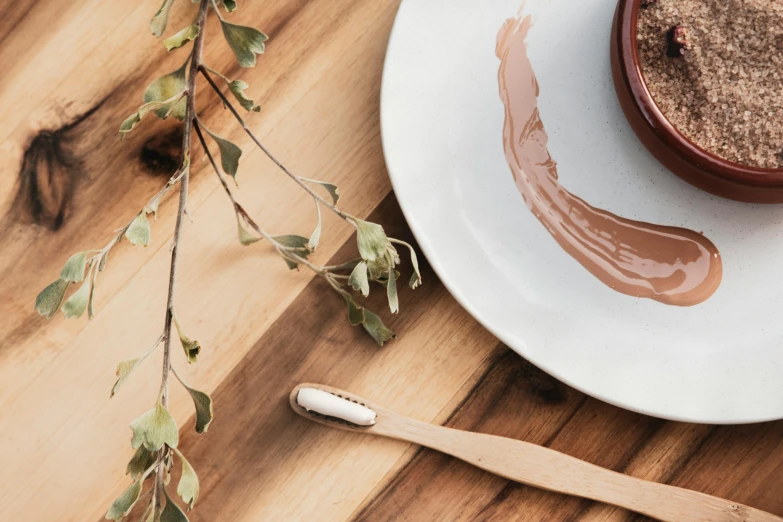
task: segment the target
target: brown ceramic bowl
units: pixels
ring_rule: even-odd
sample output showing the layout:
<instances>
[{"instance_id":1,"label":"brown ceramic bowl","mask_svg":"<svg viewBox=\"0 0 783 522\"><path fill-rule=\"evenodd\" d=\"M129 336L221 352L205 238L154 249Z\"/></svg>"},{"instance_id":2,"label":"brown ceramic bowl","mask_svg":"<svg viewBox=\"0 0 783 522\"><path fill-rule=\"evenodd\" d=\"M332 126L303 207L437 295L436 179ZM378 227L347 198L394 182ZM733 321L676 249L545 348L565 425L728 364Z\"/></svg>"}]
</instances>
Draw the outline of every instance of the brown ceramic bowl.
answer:
<instances>
[{"instance_id":1,"label":"brown ceramic bowl","mask_svg":"<svg viewBox=\"0 0 783 522\"><path fill-rule=\"evenodd\" d=\"M637 19L642 0L619 0L615 14L611 38L611 63L614 82L618 98L626 117L640 140L653 155L672 172L693 185L718 196L740 201L759 203L783 203L783 169L768 169L746 166L726 160L702 149L685 137L667 120L654 101L644 81L639 63L636 40L637 32Z\"/></svg>"}]
</instances>

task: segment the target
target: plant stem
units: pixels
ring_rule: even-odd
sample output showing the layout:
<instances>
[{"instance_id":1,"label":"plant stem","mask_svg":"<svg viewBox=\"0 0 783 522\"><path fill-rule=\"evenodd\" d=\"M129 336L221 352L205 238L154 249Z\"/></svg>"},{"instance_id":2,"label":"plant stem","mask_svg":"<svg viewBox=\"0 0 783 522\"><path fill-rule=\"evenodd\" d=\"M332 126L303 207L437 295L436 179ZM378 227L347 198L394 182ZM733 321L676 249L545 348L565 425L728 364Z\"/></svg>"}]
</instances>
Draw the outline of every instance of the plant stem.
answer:
<instances>
[{"instance_id":1,"label":"plant stem","mask_svg":"<svg viewBox=\"0 0 783 522\"><path fill-rule=\"evenodd\" d=\"M358 262L362 261L361 257L341 264L335 265L327 265L322 267L328 271L349 270L353 270Z\"/></svg>"},{"instance_id":2,"label":"plant stem","mask_svg":"<svg viewBox=\"0 0 783 522\"><path fill-rule=\"evenodd\" d=\"M312 270L317 274L322 276L325 272L324 267L320 267L310 262L304 258L298 255L277 241L269 234L259 227L246 211L236 200L228 185L220 171L215 160L208 148L199 124L198 119L194 123L194 129L209 161L225 192L231 201L237 216L242 218L251 228L274 247L281 256L293 262L303 264Z\"/></svg>"},{"instance_id":3,"label":"plant stem","mask_svg":"<svg viewBox=\"0 0 783 522\"><path fill-rule=\"evenodd\" d=\"M183 162L186 166L181 178L178 210L173 238L166 315L164 329L164 346L162 376L160 395L161 404L166 408L168 403L168 379L171 368L171 360L170 355L173 312L175 300L175 286L182 226L187 206L191 141L193 123L196 116L195 101L198 66L202 58L205 27L208 11L209 0L201 0L196 24L199 28L199 33L193 44L187 90L187 105L183 128L182 154ZM160 513L166 471L165 467L166 447L158 452L156 486L156 512Z\"/></svg>"},{"instance_id":4,"label":"plant stem","mask_svg":"<svg viewBox=\"0 0 783 522\"><path fill-rule=\"evenodd\" d=\"M253 133L244 121L236 109L215 83L207 71L204 65L200 64L198 69L221 99L225 106L229 109L243 129L271 161L317 201L325 205L341 218L355 226L354 217L338 209L335 204L323 197L315 191L300 177L294 174L274 156L270 152Z\"/></svg>"},{"instance_id":5,"label":"plant stem","mask_svg":"<svg viewBox=\"0 0 783 522\"><path fill-rule=\"evenodd\" d=\"M236 211L238 204L230 190L228 185L223 176L222 176L214 158L210 152L200 127L199 120L197 119L194 125L194 129L205 153L212 167L227 195L230 199Z\"/></svg>"}]
</instances>

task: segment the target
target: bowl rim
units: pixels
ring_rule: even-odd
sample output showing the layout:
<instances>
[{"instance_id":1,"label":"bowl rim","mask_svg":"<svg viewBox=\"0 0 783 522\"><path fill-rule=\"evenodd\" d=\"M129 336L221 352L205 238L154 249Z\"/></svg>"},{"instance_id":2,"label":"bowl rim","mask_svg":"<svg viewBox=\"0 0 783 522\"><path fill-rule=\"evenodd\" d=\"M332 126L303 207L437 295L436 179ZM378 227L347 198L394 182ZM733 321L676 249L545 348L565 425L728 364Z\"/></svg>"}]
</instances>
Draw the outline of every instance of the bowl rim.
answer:
<instances>
[{"instance_id":1,"label":"bowl rim","mask_svg":"<svg viewBox=\"0 0 783 522\"><path fill-rule=\"evenodd\" d=\"M646 123L666 146L684 160L703 171L728 181L748 185L772 187L783 187L783 168L765 168L746 165L725 159L700 147L683 134L666 118L649 90L640 65L637 40L637 28L639 11L643 0L618 0L618 19L619 29L616 35L620 62L625 78L625 82L633 100Z\"/></svg>"}]
</instances>

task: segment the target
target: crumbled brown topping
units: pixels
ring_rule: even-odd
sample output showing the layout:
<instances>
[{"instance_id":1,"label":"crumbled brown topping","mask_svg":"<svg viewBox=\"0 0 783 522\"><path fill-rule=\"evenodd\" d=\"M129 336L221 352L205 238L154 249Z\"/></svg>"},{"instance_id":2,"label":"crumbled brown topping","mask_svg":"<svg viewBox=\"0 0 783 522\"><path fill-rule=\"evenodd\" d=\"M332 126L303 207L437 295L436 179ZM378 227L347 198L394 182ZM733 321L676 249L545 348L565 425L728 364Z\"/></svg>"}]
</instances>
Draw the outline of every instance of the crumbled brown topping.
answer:
<instances>
[{"instance_id":1,"label":"crumbled brown topping","mask_svg":"<svg viewBox=\"0 0 783 522\"><path fill-rule=\"evenodd\" d=\"M637 37L641 66L646 83L654 99L666 117L686 136L702 148L729 160L748 165L770 168L783 168L783 25L783 3L779 0L656 0L640 10Z\"/></svg>"}]
</instances>

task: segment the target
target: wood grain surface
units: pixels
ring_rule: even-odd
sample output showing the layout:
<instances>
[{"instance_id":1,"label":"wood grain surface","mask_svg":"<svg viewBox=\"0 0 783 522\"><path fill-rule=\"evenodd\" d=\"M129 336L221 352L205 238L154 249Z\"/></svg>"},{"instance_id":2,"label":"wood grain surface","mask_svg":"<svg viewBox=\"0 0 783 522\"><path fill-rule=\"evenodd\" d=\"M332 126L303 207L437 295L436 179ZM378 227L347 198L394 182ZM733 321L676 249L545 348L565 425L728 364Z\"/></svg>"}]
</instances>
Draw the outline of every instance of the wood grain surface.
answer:
<instances>
[{"instance_id":1,"label":"wood grain surface","mask_svg":"<svg viewBox=\"0 0 783 522\"><path fill-rule=\"evenodd\" d=\"M438 454L401 443L330 430L297 417L287 406L287 393L300 381L322 382L353 391L410 417L536 442L608 468L725 497L783 516L783 422L731 427L667 422L618 409L587 397L544 374L496 341L455 302L425 263L423 287L401 292L401 314L382 314L400 336L381 350L347 321L343 302L307 271L292 272L260 243L248 249L237 244L233 213L201 154L194 158L189 209L195 221L184 228L177 314L204 346L199 364L188 367L179 352L174 362L193 386L213 392L217 416L207 435L194 433L191 401L175 386L170 407L182 426L182 448L201 477L201 495L191 521L498 520L637 520L627 512L514 484ZM150 0L39 0L23 2L0 0L0 268L0 387L0 521L99 520L127 482L123 469L131 454L129 422L153 404L159 380L157 360L147 361L114 399L109 399L116 363L145 351L162 330L175 200L164 201L148 248L115 248L96 289L98 312L93 321L42 320L32 309L36 293L55 278L70 253L104 245L114 229L124 224L165 181L178 160L176 123L147 121L122 143L116 137L117 126L137 104L148 81L181 65L185 51L167 54L146 28L160 2ZM382 222L390 234L411 238L385 173L378 114L383 57L399 0L271 0L241 2L234 19L260 27L272 37L256 69L240 70L211 19L205 60L231 77L245 78L263 111L247 118L266 145L299 175L328 179L340 186L346 211ZM309 233L314 219L311 201L258 151L203 86L197 105L211 128L243 146L238 197L266 228L277 233ZM346 259L356 247L348 226L328 216L317 260ZM190 2L179 1L173 9L170 28L182 26L193 17ZM378 292L369 301L384 309Z\"/></svg>"}]
</instances>

